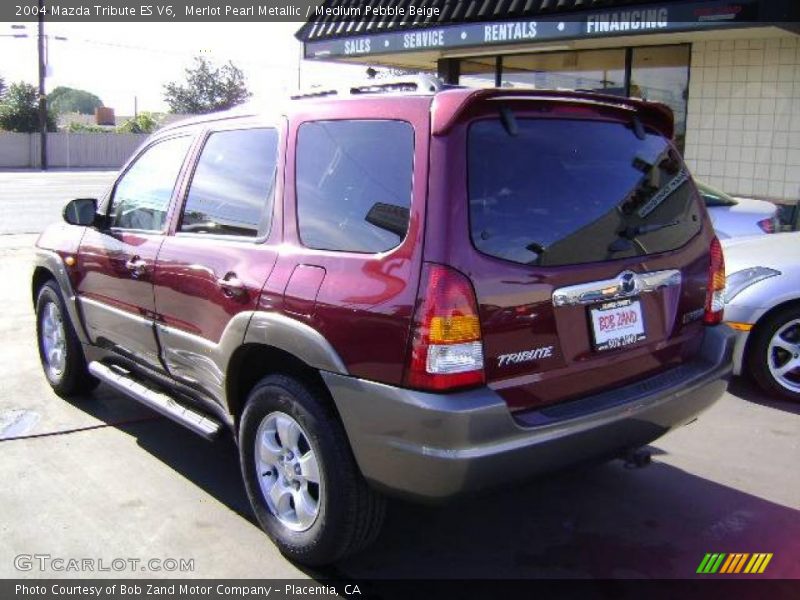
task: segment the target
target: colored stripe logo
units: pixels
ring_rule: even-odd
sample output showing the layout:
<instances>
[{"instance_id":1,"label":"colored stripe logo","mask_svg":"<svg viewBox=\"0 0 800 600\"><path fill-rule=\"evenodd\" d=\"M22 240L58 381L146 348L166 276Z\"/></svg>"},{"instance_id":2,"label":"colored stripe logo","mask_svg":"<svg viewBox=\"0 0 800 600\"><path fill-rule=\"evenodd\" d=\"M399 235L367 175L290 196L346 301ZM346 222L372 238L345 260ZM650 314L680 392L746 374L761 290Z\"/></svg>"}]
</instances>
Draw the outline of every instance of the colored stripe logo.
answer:
<instances>
[{"instance_id":1,"label":"colored stripe logo","mask_svg":"<svg viewBox=\"0 0 800 600\"><path fill-rule=\"evenodd\" d=\"M696 571L699 574L762 574L773 557L773 553L732 553L728 554L724 553L706 553Z\"/></svg>"}]
</instances>

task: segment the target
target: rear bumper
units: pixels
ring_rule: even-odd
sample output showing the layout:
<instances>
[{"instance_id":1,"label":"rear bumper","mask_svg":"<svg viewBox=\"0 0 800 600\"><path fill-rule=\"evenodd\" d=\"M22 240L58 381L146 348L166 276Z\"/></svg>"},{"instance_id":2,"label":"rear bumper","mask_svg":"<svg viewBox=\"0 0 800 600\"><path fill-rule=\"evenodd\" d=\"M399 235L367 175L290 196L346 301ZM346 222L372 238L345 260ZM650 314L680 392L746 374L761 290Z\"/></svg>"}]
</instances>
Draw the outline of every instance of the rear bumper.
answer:
<instances>
[{"instance_id":1,"label":"rear bumper","mask_svg":"<svg viewBox=\"0 0 800 600\"><path fill-rule=\"evenodd\" d=\"M364 476L375 486L389 492L425 500L434 501L520 479L587 460L610 457L651 442L672 429L687 423L715 402L725 390L730 373L734 334L726 325L708 329L697 360L642 381L608 392L513 417L503 400L488 387L451 394L435 394L404 389L330 373L323 373L347 432L357 462Z\"/></svg>"}]
</instances>

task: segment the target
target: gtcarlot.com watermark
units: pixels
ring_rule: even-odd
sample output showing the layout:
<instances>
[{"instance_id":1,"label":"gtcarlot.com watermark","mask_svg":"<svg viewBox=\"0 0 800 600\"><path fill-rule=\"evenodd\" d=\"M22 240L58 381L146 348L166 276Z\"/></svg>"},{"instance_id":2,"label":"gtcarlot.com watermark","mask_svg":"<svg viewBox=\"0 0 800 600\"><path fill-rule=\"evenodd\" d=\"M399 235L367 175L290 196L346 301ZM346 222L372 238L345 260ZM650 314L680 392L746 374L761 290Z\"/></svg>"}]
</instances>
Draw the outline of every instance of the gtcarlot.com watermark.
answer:
<instances>
[{"instance_id":1,"label":"gtcarlot.com watermark","mask_svg":"<svg viewBox=\"0 0 800 600\"><path fill-rule=\"evenodd\" d=\"M19 554L14 557L14 567L19 571L29 572L33 571L59 573L69 572L74 573L113 572L119 573L128 572L194 572L195 568L194 559L178 558L148 558L126 557L107 558L85 557L80 558L55 556L48 554Z\"/></svg>"}]
</instances>

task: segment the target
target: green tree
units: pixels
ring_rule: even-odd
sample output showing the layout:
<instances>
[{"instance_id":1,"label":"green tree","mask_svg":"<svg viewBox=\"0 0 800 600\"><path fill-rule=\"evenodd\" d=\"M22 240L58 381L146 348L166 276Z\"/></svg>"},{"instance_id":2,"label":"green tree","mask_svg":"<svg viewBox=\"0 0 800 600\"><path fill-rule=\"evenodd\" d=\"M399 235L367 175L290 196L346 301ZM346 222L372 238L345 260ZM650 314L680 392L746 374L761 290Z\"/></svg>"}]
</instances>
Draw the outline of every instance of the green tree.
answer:
<instances>
[{"instance_id":1,"label":"green tree","mask_svg":"<svg viewBox=\"0 0 800 600\"><path fill-rule=\"evenodd\" d=\"M2 97L5 91L5 82L3 77L1 75L0 77L0 99L2 99Z\"/></svg>"},{"instance_id":2,"label":"green tree","mask_svg":"<svg viewBox=\"0 0 800 600\"><path fill-rule=\"evenodd\" d=\"M151 133L159 127L160 121L156 115L148 112L142 112L135 117L128 120L116 128L118 133Z\"/></svg>"},{"instance_id":3,"label":"green tree","mask_svg":"<svg viewBox=\"0 0 800 600\"><path fill-rule=\"evenodd\" d=\"M0 103L0 129L13 132L32 132L39 131L38 102L38 89L32 85L24 82L18 82L9 86ZM48 111L47 120L47 129L54 132L56 128L55 120L52 113Z\"/></svg>"},{"instance_id":4,"label":"green tree","mask_svg":"<svg viewBox=\"0 0 800 600\"><path fill-rule=\"evenodd\" d=\"M89 92L83 90L60 86L54 89L48 96L48 105L55 113L67 113L74 112L93 115L97 107L103 106L103 103L99 97Z\"/></svg>"},{"instance_id":5,"label":"green tree","mask_svg":"<svg viewBox=\"0 0 800 600\"><path fill-rule=\"evenodd\" d=\"M185 80L181 82L174 81L164 85L164 99L173 113L190 114L202 114L231 108L247 100L252 95L247 88L243 72L230 61L219 67L204 57L199 56L194 58L193 66L185 70Z\"/></svg>"},{"instance_id":6,"label":"green tree","mask_svg":"<svg viewBox=\"0 0 800 600\"><path fill-rule=\"evenodd\" d=\"M100 125L77 122L73 121L68 123L66 126L62 126L62 131L66 131L70 133L109 133L115 130Z\"/></svg>"}]
</instances>

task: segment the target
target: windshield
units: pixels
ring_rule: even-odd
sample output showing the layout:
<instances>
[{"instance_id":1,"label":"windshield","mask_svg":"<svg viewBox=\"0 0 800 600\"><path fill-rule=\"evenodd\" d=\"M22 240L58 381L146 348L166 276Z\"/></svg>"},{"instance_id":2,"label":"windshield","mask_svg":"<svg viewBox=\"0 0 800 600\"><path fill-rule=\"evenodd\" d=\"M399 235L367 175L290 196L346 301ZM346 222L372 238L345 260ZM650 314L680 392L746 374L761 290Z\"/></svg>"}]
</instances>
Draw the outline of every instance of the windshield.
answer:
<instances>
[{"instance_id":1,"label":"windshield","mask_svg":"<svg viewBox=\"0 0 800 600\"><path fill-rule=\"evenodd\" d=\"M510 133L499 118L476 121L470 126L468 146L468 169L471 234L476 249L491 256L529 265L560 265L593 262L669 251L684 245L700 230L701 220L688 172L676 150L662 136L642 131L640 127L615 122L561 119L517 119L517 130Z\"/></svg>"}]
</instances>

